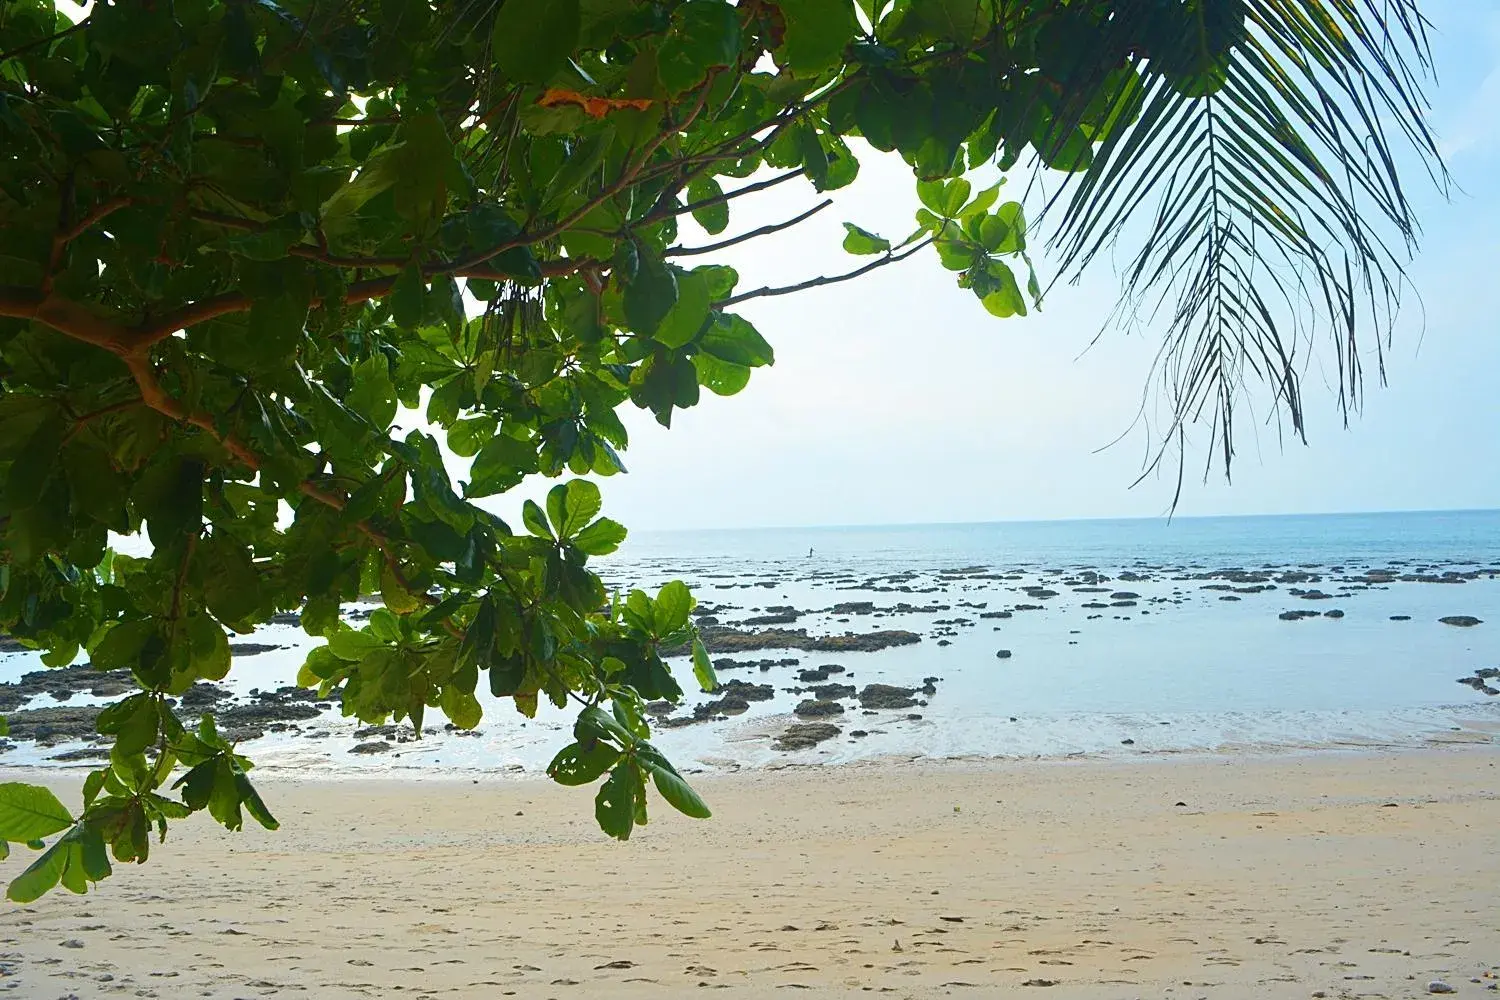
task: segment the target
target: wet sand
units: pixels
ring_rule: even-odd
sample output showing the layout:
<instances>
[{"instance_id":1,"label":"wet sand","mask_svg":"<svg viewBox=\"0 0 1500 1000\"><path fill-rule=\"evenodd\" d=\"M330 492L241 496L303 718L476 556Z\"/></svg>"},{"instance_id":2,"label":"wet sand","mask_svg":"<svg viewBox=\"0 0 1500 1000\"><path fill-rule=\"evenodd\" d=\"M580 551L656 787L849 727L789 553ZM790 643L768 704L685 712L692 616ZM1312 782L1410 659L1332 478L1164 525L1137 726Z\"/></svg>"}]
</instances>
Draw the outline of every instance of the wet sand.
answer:
<instances>
[{"instance_id":1,"label":"wet sand","mask_svg":"<svg viewBox=\"0 0 1500 1000\"><path fill-rule=\"evenodd\" d=\"M20 997L317 997L674 997L721 989L728 997L983 996L1037 993L1046 997L1414 997L1442 978L1464 996L1492 995L1500 955L1500 752L1483 746L1393 753L1123 761L892 763L757 771L696 779L716 818L697 822L673 814L652 794L652 822L624 846L605 839L592 822L592 792L531 780L267 782L266 797L284 829L226 834L203 817L180 823L144 868L124 867L87 899L59 893L29 907L0 908L0 989ZM48 778L74 804L77 777ZM0 866L5 879L17 872L24 849Z\"/></svg>"}]
</instances>

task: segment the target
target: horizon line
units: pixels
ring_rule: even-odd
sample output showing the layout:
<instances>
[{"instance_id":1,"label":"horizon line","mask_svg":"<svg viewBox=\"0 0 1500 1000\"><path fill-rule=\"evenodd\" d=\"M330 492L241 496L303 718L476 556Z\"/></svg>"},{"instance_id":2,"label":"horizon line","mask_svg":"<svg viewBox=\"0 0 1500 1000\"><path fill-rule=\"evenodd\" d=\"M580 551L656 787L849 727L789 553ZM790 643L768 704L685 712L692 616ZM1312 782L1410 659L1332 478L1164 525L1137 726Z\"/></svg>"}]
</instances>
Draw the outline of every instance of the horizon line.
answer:
<instances>
[{"instance_id":1,"label":"horizon line","mask_svg":"<svg viewBox=\"0 0 1500 1000\"><path fill-rule=\"evenodd\" d=\"M788 531L859 530L898 528L977 527L996 525L1062 524L1077 523L1161 521L1191 521L1331 517L1349 517L1416 514L1465 514L1500 513L1500 507L1456 507L1452 508L1411 508L1235 514L1209 514L1141 516L1094 516L1051 518L1006 518L978 520L844 523L840 524L762 525L683 528L632 528L631 534L676 534L753 531L762 532Z\"/></svg>"}]
</instances>

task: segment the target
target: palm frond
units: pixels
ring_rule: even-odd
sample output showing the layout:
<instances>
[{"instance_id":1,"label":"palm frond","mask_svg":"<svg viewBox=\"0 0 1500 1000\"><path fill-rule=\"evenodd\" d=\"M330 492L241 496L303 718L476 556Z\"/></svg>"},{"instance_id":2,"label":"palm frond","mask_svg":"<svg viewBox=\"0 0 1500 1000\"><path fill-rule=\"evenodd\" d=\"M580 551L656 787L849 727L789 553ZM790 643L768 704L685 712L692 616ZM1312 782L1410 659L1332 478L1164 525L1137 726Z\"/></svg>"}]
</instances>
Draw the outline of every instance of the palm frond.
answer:
<instances>
[{"instance_id":1,"label":"palm frond","mask_svg":"<svg viewBox=\"0 0 1500 1000\"><path fill-rule=\"evenodd\" d=\"M1118 90L1116 113L1125 124L1100 135L1090 166L1067 180L1047 208L1065 273L1074 274L1127 234L1144 236L1123 267L1124 293L1116 318L1165 326L1157 367L1171 414L1148 463L1149 473L1194 425L1206 427L1227 476L1234 456L1236 405L1248 391L1269 390L1278 424L1306 439L1302 380L1316 337L1331 339L1343 420L1361 404L1366 340L1373 348L1380 375L1419 227L1401 177L1414 161L1442 188L1447 180L1428 124L1423 89L1431 68L1425 22L1410 0L1130 0L1111 4L1116 38L1123 38L1141 85Z\"/></svg>"}]
</instances>

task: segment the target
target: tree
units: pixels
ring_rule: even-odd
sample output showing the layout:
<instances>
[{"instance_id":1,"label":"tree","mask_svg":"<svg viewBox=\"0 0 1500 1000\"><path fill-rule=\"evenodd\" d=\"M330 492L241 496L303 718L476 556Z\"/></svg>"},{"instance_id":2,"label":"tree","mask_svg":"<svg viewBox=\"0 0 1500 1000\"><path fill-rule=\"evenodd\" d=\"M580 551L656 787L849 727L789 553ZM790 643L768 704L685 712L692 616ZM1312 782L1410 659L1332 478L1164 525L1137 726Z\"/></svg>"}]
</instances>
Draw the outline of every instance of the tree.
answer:
<instances>
[{"instance_id":1,"label":"tree","mask_svg":"<svg viewBox=\"0 0 1500 1000\"><path fill-rule=\"evenodd\" d=\"M707 391L734 395L774 353L735 305L855 278L930 249L996 317L1024 315L1040 296L1022 205L964 176L987 165L1068 175L1046 208L1064 276L1116 239L1140 240L1124 281L1130 301L1166 304L1163 372L1174 391L1169 439L1203 420L1231 454L1233 401L1249 379L1264 383L1300 431L1295 331L1311 320L1333 325L1348 403L1358 389L1357 316L1392 303L1414 227L1396 161L1437 162L1423 118L1424 22L1406 0L1039 0L485 0L100 0L75 24L44 0L11 0L0 12L0 481L0 628L63 666L84 652L97 668L129 668L141 689L102 712L97 727L115 740L109 764L89 775L77 816L41 787L0 785L0 839L46 849L8 890L25 902L58 884L82 892L118 862L146 860L150 830L204 808L225 827L276 822L211 717L182 721L174 699L232 667L227 638L291 610L322 644L300 675L366 723L406 718L419 730L430 708L473 728L480 682L530 715L541 699L580 707L574 738L549 769L565 785L598 782L597 821L621 840L647 818L647 783L689 816L709 811L649 740L644 700L681 697L663 653L690 647L698 684L716 685L683 584L611 598L586 563L625 538L588 479L563 481L512 526L478 503L535 476L607 476L623 470L621 405L648 408L663 425ZM764 220L755 193L799 178L828 193L855 179L858 147L900 154L916 176L916 230L897 240L848 224L844 249L867 260L787 287L745 288L713 252L793 226L831 202L788 220ZM339 604L374 593L385 605L358 630L340 620ZM150 556L113 555L109 537L145 532ZM398 407L422 410L428 430L393 433ZM466 480L451 480L437 435L469 465ZM713 239L680 239L685 214ZM750 227L721 238L741 209Z\"/></svg>"}]
</instances>

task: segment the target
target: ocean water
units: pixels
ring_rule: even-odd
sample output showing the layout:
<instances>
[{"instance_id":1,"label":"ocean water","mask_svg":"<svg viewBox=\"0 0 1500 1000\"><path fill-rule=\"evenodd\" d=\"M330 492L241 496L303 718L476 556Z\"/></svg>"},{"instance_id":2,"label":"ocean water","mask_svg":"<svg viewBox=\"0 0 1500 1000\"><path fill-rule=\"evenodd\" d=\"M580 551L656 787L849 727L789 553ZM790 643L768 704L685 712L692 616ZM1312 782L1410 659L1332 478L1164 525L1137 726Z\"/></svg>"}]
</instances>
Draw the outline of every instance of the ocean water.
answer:
<instances>
[{"instance_id":1,"label":"ocean water","mask_svg":"<svg viewBox=\"0 0 1500 1000\"><path fill-rule=\"evenodd\" d=\"M608 583L622 589L683 579L718 625L759 629L745 620L772 615L794 619L777 627L823 636L905 629L921 640L872 652L827 653L785 649L716 655L721 680L770 685L774 696L738 713L711 713L704 721L658 730L655 740L679 765L692 770L843 762L880 757L1118 756L1412 746L1493 741L1500 728L1500 700L1455 680L1500 663L1500 510L1267 517L1201 518L639 533L600 567ZM378 739L332 712L242 745L264 767L335 774L538 771L569 738L571 714L545 707L536 720L520 718L507 704L489 703L478 735L431 734L414 742L397 733L387 752L355 756L349 749ZM912 706L868 711L857 698L839 697L838 735L806 750L778 750L775 738L798 720L792 710L811 695L800 671L836 665L826 680L862 688L875 682L915 689ZM293 626L264 628L254 639L286 648L236 659L231 686L244 697L290 683L311 641ZM0 756L0 764L41 765L78 744L21 744ZM35 654L0 655L0 682L37 667ZM671 718L682 721L714 696L693 691ZM1484 623L1458 628L1439 618L1470 615ZM678 677L691 687L691 672L679 662Z\"/></svg>"}]
</instances>

